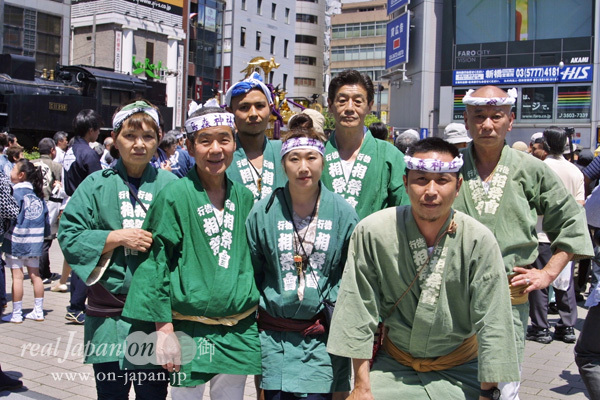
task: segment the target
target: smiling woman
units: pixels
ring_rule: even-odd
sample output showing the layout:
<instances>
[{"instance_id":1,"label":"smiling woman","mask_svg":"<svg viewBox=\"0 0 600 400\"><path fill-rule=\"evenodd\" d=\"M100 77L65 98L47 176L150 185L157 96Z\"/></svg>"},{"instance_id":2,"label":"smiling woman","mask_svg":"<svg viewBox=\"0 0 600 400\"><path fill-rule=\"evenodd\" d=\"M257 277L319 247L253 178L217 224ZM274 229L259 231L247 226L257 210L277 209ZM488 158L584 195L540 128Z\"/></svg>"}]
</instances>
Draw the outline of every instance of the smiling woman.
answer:
<instances>
[{"instance_id":1,"label":"smiling woman","mask_svg":"<svg viewBox=\"0 0 600 400\"><path fill-rule=\"evenodd\" d=\"M157 149L159 137L159 114L151 104L145 101L137 101L122 108L114 115L112 136L121 156L114 168L95 172L83 181L72 196L61 218L58 237L66 260L76 274L89 286L84 338L87 347L98 348L114 346L124 342L125 338L133 329L130 321L121 318L122 307L129 291L130 279L153 242L152 234L141 227L146 217L146 211L160 190L168 183L176 179L175 175L152 167L148 162ZM124 369L133 367L123 355L124 354L86 354L84 362L94 364L98 398L128 397L132 382L125 379ZM167 392L168 376L159 370L142 369L148 372L148 381L134 383L137 397L148 399L165 399ZM136 331L154 332L154 324L138 323L135 327ZM100 378L110 372L119 379L108 381Z\"/></svg>"}]
</instances>

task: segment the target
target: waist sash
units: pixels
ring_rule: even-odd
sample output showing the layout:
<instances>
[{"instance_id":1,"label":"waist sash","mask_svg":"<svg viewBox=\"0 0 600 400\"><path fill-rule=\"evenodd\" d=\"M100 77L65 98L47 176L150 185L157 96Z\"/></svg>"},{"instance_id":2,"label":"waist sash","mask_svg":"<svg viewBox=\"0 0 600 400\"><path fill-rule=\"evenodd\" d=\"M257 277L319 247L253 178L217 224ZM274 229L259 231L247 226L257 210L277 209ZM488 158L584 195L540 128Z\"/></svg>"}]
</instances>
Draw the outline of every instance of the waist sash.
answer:
<instances>
[{"instance_id":1,"label":"waist sash","mask_svg":"<svg viewBox=\"0 0 600 400\"><path fill-rule=\"evenodd\" d=\"M208 325L217 325L234 326L240 321L246 318L256 311L258 307L257 305L241 313L229 316L223 317L188 316L180 314L176 311L172 310L172 318L175 320L184 320L202 323Z\"/></svg>"},{"instance_id":2,"label":"waist sash","mask_svg":"<svg viewBox=\"0 0 600 400\"><path fill-rule=\"evenodd\" d=\"M112 294L99 282L89 286L87 294L88 298L88 303L86 309L86 315L96 317L113 317L121 315L126 299L126 294Z\"/></svg>"},{"instance_id":3,"label":"waist sash","mask_svg":"<svg viewBox=\"0 0 600 400\"><path fill-rule=\"evenodd\" d=\"M524 294L523 291L526 288L521 285L517 286L513 286L509 283L511 279L519 274L515 273L508 276L509 284L509 291L512 305L518 305L526 303L528 300L528 294Z\"/></svg>"},{"instance_id":4,"label":"waist sash","mask_svg":"<svg viewBox=\"0 0 600 400\"><path fill-rule=\"evenodd\" d=\"M267 330L282 332L300 332L305 337L309 335L319 335L325 333L326 329L323 318L321 313L311 320L298 320L286 318L280 318L274 317L269 314L263 309L261 308L258 315L258 327L260 331Z\"/></svg>"},{"instance_id":5,"label":"waist sash","mask_svg":"<svg viewBox=\"0 0 600 400\"><path fill-rule=\"evenodd\" d=\"M396 361L405 366L410 367L419 372L425 372L446 370L466 363L477 357L477 343L476 334L464 340L462 344L450 353L436 358L415 358L409 353L401 350L395 346L387 336L383 340L383 347Z\"/></svg>"}]
</instances>

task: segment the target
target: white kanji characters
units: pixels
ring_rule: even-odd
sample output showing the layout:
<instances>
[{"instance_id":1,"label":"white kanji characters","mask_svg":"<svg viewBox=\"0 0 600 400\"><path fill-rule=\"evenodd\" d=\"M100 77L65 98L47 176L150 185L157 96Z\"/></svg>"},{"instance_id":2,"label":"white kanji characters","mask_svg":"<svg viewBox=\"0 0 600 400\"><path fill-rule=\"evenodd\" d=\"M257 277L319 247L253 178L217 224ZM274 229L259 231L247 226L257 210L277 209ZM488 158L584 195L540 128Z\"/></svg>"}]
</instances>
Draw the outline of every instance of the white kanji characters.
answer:
<instances>
[{"instance_id":1,"label":"white kanji characters","mask_svg":"<svg viewBox=\"0 0 600 400\"><path fill-rule=\"evenodd\" d=\"M200 217L204 216L205 212L204 214L204 208L202 206L197 208L197 212Z\"/></svg>"},{"instance_id":2,"label":"white kanji characters","mask_svg":"<svg viewBox=\"0 0 600 400\"><path fill-rule=\"evenodd\" d=\"M146 192L145 196L145 200L149 202L152 202L153 198L153 194L149 192Z\"/></svg>"},{"instance_id":3,"label":"white kanji characters","mask_svg":"<svg viewBox=\"0 0 600 400\"><path fill-rule=\"evenodd\" d=\"M139 219L135 219L137 220L134 220L134 224L135 228L141 228L143 224L143 220Z\"/></svg>"},{"instance_id":4,"label":"white kanji characters","mask_svg":"<svg viewBox=\"0 0 600 400\"><path fill-rule=\"evenodd\" d=\"M253 182L245 186L252 192L252 193L255 198L259 196L259 193L256 184Z\"/></svg>"},{"instance_id":5,"label":"white kanji characters","mask_svg":"<svg viewBox=\"0 0 600 400\"><path fill-rule=\"evenodd\" d=\"M129 192L125 191L120 191L118 194L119 201L120 200L128 200L129 198Z\"/></svg>"},{"instance_id":6,"label":"white kanji characters","mask_svg":"<svg viewBox=\"0 0 600 400\"><path fill-rule=\"evenodd\" d=\"M349 205L350 204L354 209L358 203L355 198L354 196L351 196L345 199Z\"/></svg>"},{"instance_id":7,"label":"white kanji characters","mask_svg":"<svg viewBox=\"0 0 600 400\"><path fill-rule=\"evenodd\" d=\"M338 159L339 157L339 153L336 151L335 151L331 153L326 155L326 161L329 162L335 159Z\"/></svg>"},{"instance_id":8,"label":"white kanji characters","mask_svg":"<svg viewBox=\"0 0 600 400\"><path fill-rule=\"evenodd\" d=\"M221 234L221 243L222 247L229 250L231 248L232 240L232 234L230 231L226 230Z\"/></svg>"},{"instance_id":9,"label":"white kanji characters","mask_svg":"<svg viewBox=\"0 0 600 400\"><path fill-rule=\"evenodd\" d=\"M356 178L363 179L368 168L365 164L356 163L353 168L352 171L351 175Z\"/></svg>"},{"instance_id":10,"label":"white kanji characters","mask_svg":"<svg viewBox=\"0 0 600 400\"><path fill-rule=\"evenodd\" d=\"M314 247L316 250L327 251L329 246L330 236L330 234L322 233L324 232L319 232L315 238Z\"/></svg>"},{"instance_id":11,"label":"white kanji characters","mask_svg":"<svg viewBox=\"0 0 600 400\"><path fill-rule=\"evenodd\" d=\"M408 242L410 243L409 244L409 247L413 250L425 247L426 245L426 244L423 238L419 238Z\"/></svg>"},{"instance_id":12,"label":"white kanji characters","mask_svg":"<svg viewBox=\"0 0 600 400\"><path fill-rule=\"evenodd\" d=\"M262 188L262 193L263 197L266 197L272 194L273 190L272 191L272 187L264 185Z\"/></svg>"},{"instance_id":13,"label":"white kanji characters","mask_svg":"<svg viewBox=\"0 0 600 400\"><path fill-rule=\"evenodd\" d=\"M285 222L287 221L278 221L277 225L277 229L280 230L285 230Z\"/></svg>"},{"instance_id":14,"label":"white kanji characters","mask_svg":"<svg viewBox=\"0 0 600 400\"><path fill-rule=\"evenodd\" d=\"M310 264L313 268L321 270L323 266L324 262L325 264L326 255L325 253L317 252L313 252L309 258L310 260Z\"/></svg>"},{"instance_id":15,"label":"white kanji characters","mask_svg":"<svg viewBox=\"0 0 600 400\"><path fill-rule=\"evenodd\" d=\"M427 251L426 249L422 249L415 252L413 252L413 260L416 265L419 266L423 265L427 260L428 256Z\"/></svg>"},{"instance_id":16,"label":"white kanji characters","mask_svg":"<svg viewBox=\"0 0 600 400\"><path fill-rule=\"evenodd\" d=\"M490 200L492 201L486 201L485 204L484 209L483 211L488 214L495 214L499 206L499 203L494 200Z\"/></svg>"},{"instance_id":17,"label":"white kanji characters","mask_svg":"<svg viewBox=\"0 0 600 400\"><path fill-rule=\"evenodd\" d=\"M292 250L293 240L293 236L290 232L289 234L281 233L278 239L278 247L280 251L291 250Z\"/></svg>"},{"instance_id":18,"label":"white kanji characters","mask_svg":"<svg viewBox=\"0 0 600 400\"><path fill-rule=\"evenodd\" d=\"M346 190L349 195L359 196L362 188L362 182L359 180L355 179L351 179L348 183L347 185L347 189Z\"/></svg>"},{"instance_id":19,"label":"white kanji characters","mask_svg":"<svg viewBox=\"0 0 600 400\"><path fill-rule=\"evenodd\" d=\"M279 260L280 262L281 268L283 272L288 271L293 271L294 269L294 262L292 253L288 252L284 252L286 253L281 253Z\"/></svg>"},{"instance_id":20,"label":"white kanji characters","mask_svg":"<svg viewBox=\"0 0 600 400\"><path fill-rule=\"evenodd\" d=\"M274 163L268 160L264 160L263 163L264 168L271 170L275 169L274 168ZM263 177L264 179L264 176Z\"/></svg>"},{"instance_id":21,"label":"white kanji characters","mask_svg":"<svg viewBox=\"0 0 600 400\"><path fill-rule=\"evenodd\" d=\"M284 290L287 291L295 290L298 277L292 273L288 272L283 279L284 285Z\"/></svg>"},{"instance_id":22,"label":"white kanji characters","mask_svg":"<svg viewBox=\"0 0 600 400\"><path fill-rule=\"evenodd\" d=\"M334 177L343 175L343 172L342 167L340 162L337 162L329 164L328 169L330 176Z\"/></svg>"},{"instance_id":23,"label":"white kanji characters","mask_svg":"<svg viewBox=\"0 0 600 400\"><path fill-rule=\"evenodd\" d=\"M247 168L239 171L243 182L245 184L249 182L253 182L254 180L251 170L248 168Z\"/></svg>"},{"instance_id":24,"label":"white kanji characters","mask_svg":"<svg viewBox=\"0 0 600 400\"><path fill-rule=\"evenodd\" d=\"M218 265L224 268L228 268L229 264L230 257L226 250L224 250L219 253Z\"/></svg>"},{"instance_id":25,"label":"white kanji characters","mask_svg":"<svg viewBox=\"0 0 600 400\"><path fill-rule=\"evenodd\" d=\"M330 220L324 220L320 219L317 221L317 225L318 229L327 230L331 230L332 228L332 221Z\"/></svg>"},{"instance_id":26,"label":"white kanji characters","mask_svg":"<svg viewBox=\"0 0 600 400\"><path fill-rule=\"evenodd\" d=\"M488 192L488 197L493 200L500 201L501 198L503 194L503 190L501 187L497 187L493 186L495 187L491 187Z\"/></svg>"},{"instance_id":27,"label":"white kanji characters","mask_svg":"<svg viewBox=\"0 0 600 400\"><path fill-rule=\"evenodd\" d=\"M247 159L237 160L236 164L238 168L239 169L240 169L247 166L248 164Z\"/></svg>"},{"instance_id":28,"label":"white kanji characters","mask_svg":"<svg viewBox=\"0 0 600 400\"><path fill-rule=\"evenodd\" d=\"M235 212L235 205L231 200L227 199L225 202L225 208L229 209L231 212Z\"/></svg>"},{"instance_id":29,"label":"white kanji characters","mask_svg":"<svg viewBox=\"0 0 600 400\"><path fill-rule=\"evenodd\" d=\"M211 236L218 233L219 231L219 226L216 218L214 217L209 217L211 218L206 218L203 225L205 232L208 236Z\"/></svg>"},{"instance_id":30,"label":"white kanji characters","mask_svg":"<svg viewBox=\"0 0 600 400\"><path fill-rule=\"evenodd\" d=\"M498 187L502 188L505 186L508 177L506 175L498 174L494 174L493 178L492 176L491 184Z\"/></svg>"},{"instance_id":31,"label":"white kanji characters","mask_svg":"<svg viewBox=\"0 0 600 400\"><path fill-rule=\"evenodd\" d=\"M136 204L135 211L135 218L140 218L144 219L146 215L145 211L142 208L139 204Z\"/></svg>"},{"instance_id":32,"label":"white kanji characters","mask_svg":"<svg viewBox=\"0 0 600 400\"><path fill-rule=\"evenodd\" d=\"M213 209L211 204L205 204L204 207L204 211L206 215L207 215L213 212Z\"/></svg>"},{"instance_id":33,"label":"white kanji characters","mask_svg":"<svg viewBox=\"0 0 600 400\"><path fill-rule=\"evenodd\" d=\"M274 179L274 173L271 171L269 171L265 170L262 175L262 182L266 185L273 185Z\"/></svg>"},{"instance_id":34,"label":"white kanji characters","mask_svg":"<svg viewBox=\"0 0 600 400\"><path fill-rule=\"evenodd\" d=\"M134 218L134 214L133 205L129 202L123 202L121 205L121 214L123 218L128 218L126 217L133 218Z\"/></svg>"},{"instance_id":35,"label":"white kanji characters","mask_svg":"<svg viewBox=\"0 0 600 400\"><path fill-rule=\"evenodd\" d=\"M209 244L215 256L218 254L221 241L221 237L220 236L216 236L212 238L211 237Z\"/></svg>"},{"instance_id":36,"label":"white kanji characters","mask_svg":"<svg viewBox=\"0 0 600 400\"><path fill-rule=\"evenodd\" d=\"M335 193L344 193L344 192L346 188L346 182L344 178L343 177L339 177L332 180L332 186L333 188Z\"/></svg>"},{"instance_id":37,"label":"white kanji characters","mask_svg":"<svg viewBox=\"0 0 600 400\"><path fill-rule=\"evenodd\" d=\"M234 228L234 215L228 212L224 214L223 220L223 224L224 228L231 230L235 229Z\"/></svg>"},{"instance_id":38,"label":"white kanji characters","mask_svg":"<svg viewBox=\"0 0 600 400\"><path fill-rule=\"evenodd\" d=\"M124 219L122 225L124 229L133 228L135 228L135 221L131 219Z\"/></svg>"}]
</instances>

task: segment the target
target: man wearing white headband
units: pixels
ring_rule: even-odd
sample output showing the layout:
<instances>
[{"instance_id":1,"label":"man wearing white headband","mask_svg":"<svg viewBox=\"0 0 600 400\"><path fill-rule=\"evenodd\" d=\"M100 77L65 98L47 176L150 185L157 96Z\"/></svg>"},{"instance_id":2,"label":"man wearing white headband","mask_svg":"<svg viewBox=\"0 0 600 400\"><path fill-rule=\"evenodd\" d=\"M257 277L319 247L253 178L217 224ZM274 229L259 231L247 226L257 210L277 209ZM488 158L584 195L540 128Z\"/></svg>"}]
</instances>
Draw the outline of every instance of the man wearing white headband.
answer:
<instances>
[{"instance_id":1,"label":"man wearing white headband","mask_svg":"<svg viewBox=\"0 0 600 400\"><path fill-rule=\"evenodd\" d=\"M353 358L355 384L351 399L397 399L400 392L404 398L419 399L498 398L497 381L518 379L519 372L508 290L501 253L492 233L475 219L452 209L453 202L458 195L462 182L459 172L462 162L458 149L440 138L426 138L408 148L406 159L407 169L403 180L411 205L385 209L368 216L358 224L350 240L347 261L336 305L328 345L329 353ZM384 323L385 338L369 373L369 360L372 355L374 333L380 320Z\"/></svg>"},{"instance_id":2,"label":"man wearing white headband","mask_svg":"<svg viewBox=\"0 0 600 400\"><path fill-rule=\"evenodd\" d=\"M125 316L155 323L158 335L157 354L160 364L171 373L180 372L171 376L172 399L202 398L206 382L211 381L211 397L242 400L247 375L260 374L260 345L255 316L259 295L256 287L244 223L254 203L251 193L242 185L229 179L225 173L232 161L235 148L234 132L234 116L219 107L203 107L193 112L185 124L188 151L195 160L195 167L184 177L176 181L158 195L149 210L144 226L152 233L153 245L147 260L139 268L132 281L130 293L124 312ZM196 347L190 348L175 336L179 331L193 338Z\"/></svg>"},{"instance_id":3,"label":"man wearing white headband","mask_svg":"<svg viewBox=\"0 0 600 400\"><path fill-rule=\"evenodd\" d=\"M514 114L511 110L517 95L516 90L512 89L507 92L495 86L485 86L473 91L469 91L463 100L466 107L464 121L473 140L467 148L462 150L465 164L461 170L465 183L455 203L455 207L480 221L494 233L502 252L506 272L509 280L519 361L522 362L529 307L528 295L531 291L548 287L572 258L585 258L593 255L584 213L555 174L542 162L524 153L511 149L506 142L506 136L512 128ZM532 269L531 265L538 257L538 241L535 233L536 215L544 215L543 228L552 243L553 255L543 269ZM500 385L503 399L518 399L519 381Z\"/></svg>"},{"instance_id":4,"label":"man wearing white headband","mask_svg":"<svg viewBox=\"0 0 600 400\"><path fill-rule=\"evenodd\" d=\"M374 138L365 126L365 118L371 111L374 100L374 88L371 79L355 70L345 70L332 79L328 89L328 107L335 120L335 130L330 136L326 145L325 170L322 176L322 180L326 187L345 198L348 203L353 206L360 218L387 207L408 203L402 180L404 169L403 155L390 143Z\"/></svg>"},{"instance_id":5,"label":"man wearing white headband","mask_svg":"<svg viewBox=\"0 0 600 400\"><path fill-rule=\"evenodd\" d=\"M267 128L273 102L270 91L258 73L254 73L251 77L236 83L229 89L226 95L227 110L235 115L235 122L237 130L236 142L237 146L233 162L228 172L229 176L234 180L243 184L252 191L255 201L270 196L274 189L284 185L287 180L286 176L281 167L281 158L279 154L282 143L278 140L269 140L265 133Z\"/></svg>"}]
</instances>

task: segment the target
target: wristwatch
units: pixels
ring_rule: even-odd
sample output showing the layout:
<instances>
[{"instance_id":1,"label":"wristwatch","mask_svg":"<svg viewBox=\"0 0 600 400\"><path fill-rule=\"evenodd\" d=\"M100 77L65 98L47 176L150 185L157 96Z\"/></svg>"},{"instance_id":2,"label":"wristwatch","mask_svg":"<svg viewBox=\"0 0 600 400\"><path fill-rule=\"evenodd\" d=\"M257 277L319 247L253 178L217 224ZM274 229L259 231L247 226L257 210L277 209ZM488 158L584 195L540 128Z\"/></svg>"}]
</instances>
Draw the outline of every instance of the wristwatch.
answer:
<instances>
[{"instance_id":1,"label":"wristwatch","mask_svg":"<svg viewBox=\"0 0 600 400\"><path fill-rule=\"evenodd\" d=\"M501 395L501 391L496 387L492 387L492 388L486 390L482 389L480 391L480 396L486 398L493 399L491 400L496 400L500 399Z\"/></svg>"}]
</instances>

